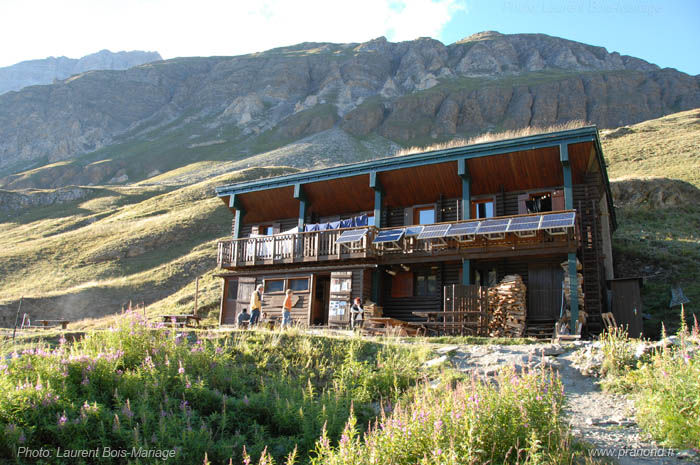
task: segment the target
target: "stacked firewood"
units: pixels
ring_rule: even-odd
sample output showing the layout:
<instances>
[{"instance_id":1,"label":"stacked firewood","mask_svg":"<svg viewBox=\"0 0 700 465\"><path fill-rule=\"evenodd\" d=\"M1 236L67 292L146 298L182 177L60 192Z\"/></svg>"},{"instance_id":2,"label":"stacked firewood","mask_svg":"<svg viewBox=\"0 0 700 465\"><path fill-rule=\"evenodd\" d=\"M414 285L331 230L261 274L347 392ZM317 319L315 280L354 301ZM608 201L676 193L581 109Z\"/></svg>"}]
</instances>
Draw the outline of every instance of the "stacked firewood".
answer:
<instances>
[{"instance_id":1,"label":"stacked firewood","mask_svg":"<svg viewBox=\"0 0 700 465\"><path fill-rule=\"evenodd\" d=\"M570 308L571 297L570 278L568 265L568 261L561 262L561 266L564 271L564 293L566 302ZM584 310L584 294L582 289L583 279L583 275L580 273L581 269L581 265L577 258L577 265L578 289L578 306L579 310Z\"/></svg>"},{"instance_id":2,"label":"stacked firewood","mask_svg":"<svg viewBox=\"0 0 700 465\"><path fill-rule=\"evenodd\" d=\"M490 315L489 328L489 333L491 337L522 337L525 331L526 309L526 287L523 282L521 276L517 275L507 275L503 279L497 286L489 288L488 294Z\"/></svg>"}]
</instances>

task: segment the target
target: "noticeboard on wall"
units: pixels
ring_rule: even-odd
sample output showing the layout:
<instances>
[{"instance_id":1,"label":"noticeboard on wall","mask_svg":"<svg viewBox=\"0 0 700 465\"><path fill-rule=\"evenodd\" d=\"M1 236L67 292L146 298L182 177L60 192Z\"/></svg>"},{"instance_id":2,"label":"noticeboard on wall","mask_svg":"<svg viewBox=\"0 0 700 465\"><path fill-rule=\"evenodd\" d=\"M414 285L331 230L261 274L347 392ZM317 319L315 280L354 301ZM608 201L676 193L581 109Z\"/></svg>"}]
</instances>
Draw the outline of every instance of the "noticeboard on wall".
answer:
<instances>
[{"instance_id":1,"label":"noticeboard on wall","mask_svg":"<svg viewBox=\"0 0 700 465\"><path fill-rule=\"evenodd\" d=\"M330 294L328 314L329 320L344 321L348 320L349 310L351 298L352 286L352 272L333 272L331 276Z\"/></svg>"}]
</instances>

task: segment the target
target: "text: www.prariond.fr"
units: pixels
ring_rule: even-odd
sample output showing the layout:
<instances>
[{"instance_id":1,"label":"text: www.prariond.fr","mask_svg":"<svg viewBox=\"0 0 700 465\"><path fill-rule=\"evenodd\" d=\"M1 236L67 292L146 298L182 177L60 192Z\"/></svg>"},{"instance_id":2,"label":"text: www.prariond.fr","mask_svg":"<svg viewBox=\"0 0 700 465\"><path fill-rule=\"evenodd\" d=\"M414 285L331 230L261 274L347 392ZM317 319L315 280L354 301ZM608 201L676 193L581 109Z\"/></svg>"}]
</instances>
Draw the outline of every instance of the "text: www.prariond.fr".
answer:
<instances>
[{"instance_id":1,"label":"text: www.prariond.fr","mask_svg":"<svg viewBox=\"0 0 700 465\"><path fill-rule=\"evenodd\" d=\"M592 457L609 457L613 458L630 457L675 457L679 451L671 448L592 448L588 454Z\"/></svg>"}]
</instances>

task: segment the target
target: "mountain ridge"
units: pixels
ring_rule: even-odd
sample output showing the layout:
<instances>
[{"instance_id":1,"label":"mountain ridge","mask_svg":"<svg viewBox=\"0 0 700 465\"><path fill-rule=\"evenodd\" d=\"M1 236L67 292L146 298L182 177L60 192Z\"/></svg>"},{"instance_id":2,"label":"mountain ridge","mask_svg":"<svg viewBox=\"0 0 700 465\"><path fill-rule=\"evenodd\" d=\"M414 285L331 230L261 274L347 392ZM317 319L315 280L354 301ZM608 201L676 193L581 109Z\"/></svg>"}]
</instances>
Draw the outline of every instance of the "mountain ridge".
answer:
<instances>
[{"instance_id":1,"label":"mountain ridge","mask_svg":"<svg viewBox=\"0 0 700 465\"><path fill-rule=\"evenodd\" d=\"M6 67L0 67L0 94L12 91L18 91L25 87L35 85L45 85L50 84L57 80L63 80L77 74L93 70L119 70L126 69L149 62L163 60L158 52L134 51L126 51L114 52L104 49L98 52L74 59L63 56L23 61Z\"/></svg>"},{"instance_id":2,"label":"mountain ridge","mask_svg":"<svg viewBox=\"0 0 700 465\"><path fill-rule=\"evenodd\" d=\"M315 162L330 165L336 153L332 141L351 139L344 161L385 156L387 147L425 144L491 131L557 124L580 119L603 127L619 127L700 106L700 78L658 66L597 47L541 34L503 34L485 31L447 46L429 37L394 44L382 37L360 44L304 43L241 56L177 58L143 65L123 71L91 71L48 86L33 87L0 96L0 188L52 188L73 184L129 183L144 180L150 172L164 172L198 163L222 164L253 157L272 160L290 144L295 144L297 163L304 164L304 150L297 150L301 141L309 139L309 153L317 151L315 140L322 140L328 155Z\"/></svg>"}]
</instances>

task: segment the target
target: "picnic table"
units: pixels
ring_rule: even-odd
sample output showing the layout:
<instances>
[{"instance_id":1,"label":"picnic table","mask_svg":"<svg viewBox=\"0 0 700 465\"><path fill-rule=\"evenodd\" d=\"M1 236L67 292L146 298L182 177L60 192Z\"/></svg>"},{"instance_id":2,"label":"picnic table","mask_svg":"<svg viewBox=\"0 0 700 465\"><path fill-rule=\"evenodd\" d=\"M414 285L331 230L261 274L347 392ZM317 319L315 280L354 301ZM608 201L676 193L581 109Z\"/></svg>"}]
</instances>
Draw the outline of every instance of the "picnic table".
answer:
<instances>
[{"instance_id":1,"label":"picnic table","mask_svg":"<svg viewBox=\"0 0 700 465\"><path fill-rule=\"evenodd\" d=\"M390 317L369 317L364 319L364 332L374 335L385 335L394 332L400 336L416 336L421 334L423 330L419 325Z\"/></svg>"},{"instance_id":2,"label":"picnic table","mask_svg":"<svg viewBox=\"0 0 700 465\"><path fill-rule=\"evenodd\" d=\"M59 325L63 328L61 329L66 329L68 324L71 322L68 320L35 320L36 322L41 324L43 328L48 328Z\"/></svg>"},{"instance_id":3,"label":"picnic table","mask_svg":"<svg viewBox=\"0 0 700 465\"><path fill-rule=\"evenodd\" d=\"M462 334L466 332L477 336L479 332L486 327L486 322L480 318L485 314L480 311L413 311L412 314L418 316L426 318L428 320L421 323L427 332L431 332L447 334L461 333Z\"/></svg>"},{"instance_id":4,"label":"picnic table","mask_svg":"<svg viewBox=\"0 0 700 465\"><path fill-rule=\"evenodd\" d=\"M181 314L177 315L163 315L163 319L164 323L169 323L173 326L182 327L187 326L191 327L198 326L201 319L202 318L198 316L193 314Z\"/></svg>"}]
</instances>

